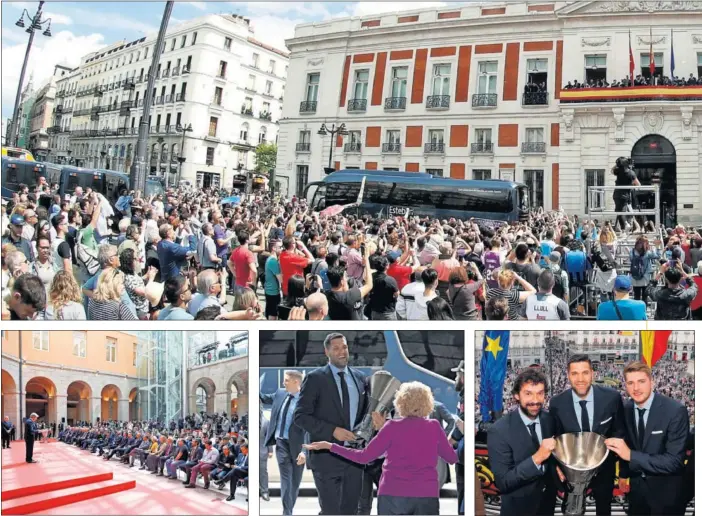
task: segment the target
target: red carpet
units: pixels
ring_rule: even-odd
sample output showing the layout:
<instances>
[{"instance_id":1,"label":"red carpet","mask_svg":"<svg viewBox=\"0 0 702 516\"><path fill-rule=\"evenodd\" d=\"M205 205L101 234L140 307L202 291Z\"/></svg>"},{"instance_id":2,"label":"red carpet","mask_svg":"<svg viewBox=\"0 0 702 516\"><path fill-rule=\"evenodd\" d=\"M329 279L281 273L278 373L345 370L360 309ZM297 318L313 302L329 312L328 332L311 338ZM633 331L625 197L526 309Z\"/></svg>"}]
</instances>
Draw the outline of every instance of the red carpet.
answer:
<instances>
[{"instance_id":1,"label":"red carpet","mask_svg":"<svg viewBox=\"0 0 702 516\"><path fill-rule=\"evenodd\" d=\"M106 473L102 474L78 478L48 484L44 484L3 491L1 497L2 501L6 501L41 493L65 489L113 479L113 473ZM16 464L15 467L20 464Z\"/></svg>"},{"instance_id":2,"label":"red carpet","mask_svg":"<svg viewBox=\"0 0 702 516\"><path fill-rule=\"evenodd\" d=\"M189 490L184 489L181 483L152 475L135 467L130 469L115 460L106 462L86 451L61 443L35 444L34 457L40 463L30 464L24 463L25 453L24 441L15 441L10 450L2 450L2 480L3 500L17 490L26 493L37 492L9 502L3 501L2 512L16 514L20 505L34 514L137 515L248 515L244 492L238 493L235 502L224 502L229 490L219 492L212 488L208 491L200 488ZM78 485L55 491L50 495L43 494L49 485L61 482L72 482L106 474L113 474L113 480L96 480L89 485ZM33 486L42 486L43 490L39 492L31 490ZM120 492L112 491L119 488L128 490ZM56 503L69 503L58 507Z\"/></svg>"}]
</instances>

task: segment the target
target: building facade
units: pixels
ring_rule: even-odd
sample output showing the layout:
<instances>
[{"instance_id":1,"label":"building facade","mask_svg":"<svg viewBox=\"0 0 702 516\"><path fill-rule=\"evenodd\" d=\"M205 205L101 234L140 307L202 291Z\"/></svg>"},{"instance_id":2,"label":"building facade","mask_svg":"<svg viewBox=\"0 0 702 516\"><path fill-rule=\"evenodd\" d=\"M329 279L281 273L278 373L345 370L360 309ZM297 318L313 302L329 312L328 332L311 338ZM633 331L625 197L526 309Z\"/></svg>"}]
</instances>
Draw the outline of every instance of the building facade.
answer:
<instances>
[{"instance_id":1,"label":"building facade","mask_svg":"<svg viewBox=\"0 0 702 516\"><path fill-rule=\"evenodd\" d=\"M29 141L29 135L31 127L31 114L36 94L33 83L33 76L31 76L21 95L18 113L18 118L19 122L16 126L17 142L16 146L20 148L27 148Z\"/></svg>"},{"instance_id":2,"label":"building facade","mask_svg":"<svg viewBox=\"0 0 702 516\"><path fill-rule=\"evenodd\" d=\"M237 15L209 15L168 28L158 67L151 110L148 115L149 134L147 162L151 175L162 176L170 185L180 179L189 180L201 187L229 187L245 182L255 169L254 150L259 143L276 142L288 61L287 53L268 46L253 38L249 20ZM70 132L70 137L57 142L60 156L80 166L111 169L128 172L134 159L140 122L144 118L143 105L157 34L131 42L121 41L84 57L77 71L59 84L57 110L53 126L55 131Z\"/></svg>"},{"instance_id":3,"label":"building facade","mask_svg":"<svg viewBox=\"0 0 702 516\"><path fill-rule=\"evenodd\" d=\"M650 47L654 53L657 75L669 75L673 48L676 77L702 76L702 34L690 17L702 17L702 2L598 2L581 0L572 2L508 2L428 9L297 25L294 37L285 43L291 49L289 78L281 122L276 176L287 193L301 195L307 183L322 179L325 167L421 171L452 178L517 180L529 186L532 205L583 215L589 212L587 186L613 186L612 166L618 156L633 157L643 183L660 184L661 203L666 203L665 215L675 222L690 223L702 220L702 88L660 88L623 99L618 88L605 89L597 96L579 96L580 90L564 89L569 81L622 80L629 74L629 32L636 74L648 74ZM316 135L322 123L345 125L349 135L333 138Z\"/></svg>"}]
</instances>

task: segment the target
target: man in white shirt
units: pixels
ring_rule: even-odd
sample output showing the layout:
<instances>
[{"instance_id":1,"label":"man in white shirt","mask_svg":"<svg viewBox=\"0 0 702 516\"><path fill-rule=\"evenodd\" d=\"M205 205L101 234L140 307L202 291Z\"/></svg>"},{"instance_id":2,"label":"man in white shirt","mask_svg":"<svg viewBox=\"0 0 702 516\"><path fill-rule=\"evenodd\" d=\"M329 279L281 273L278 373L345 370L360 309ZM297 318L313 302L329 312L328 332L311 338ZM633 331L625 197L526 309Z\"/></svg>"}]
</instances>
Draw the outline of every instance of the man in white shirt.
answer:
<instances>
[{"instance_id":1,"label":"man in white shirt","mask_svg":"<svg viewBox=\"0 0 702 516\"><path fill-rule=\"evenodd\" d=\"M204 440L205 450L202 458L197 465L193 466L191 470L190 483L184 486L186 488L196 488L195 484L197 479L198 474L202 473L204 482L204 488L209 489L209 473L216 466L219 456L219 451L213 447L210 440Z\"/></svg>"},{"instance_id":2,"label":"man in white shirt","mask_svg":"<svg viewBox=\"0 0 702 516\"><path fill-rule=\"evenodd\" d=\"M528 320L569 320L570 318L568 303L551 293L555 283L554 272L549 269L544 269L539 276L537 280L539 291L527 297L525 304L526 308L526 315Z\"/></svg>"}]
</instances>

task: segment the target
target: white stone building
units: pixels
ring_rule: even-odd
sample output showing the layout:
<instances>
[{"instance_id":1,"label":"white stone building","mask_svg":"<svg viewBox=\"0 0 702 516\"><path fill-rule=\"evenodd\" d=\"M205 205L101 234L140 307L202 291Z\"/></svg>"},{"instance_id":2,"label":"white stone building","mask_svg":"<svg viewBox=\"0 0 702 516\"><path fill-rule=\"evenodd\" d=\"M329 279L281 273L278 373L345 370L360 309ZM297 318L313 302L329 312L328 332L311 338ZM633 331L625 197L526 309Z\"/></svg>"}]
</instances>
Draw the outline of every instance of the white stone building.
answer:
<instances>
[{"instance_id":1,"label":"white stone building","mask_svg":"<svg viewBox=\"0 0 702 516\"><path fill-rule=\"evenodd\" d=\"M306 183L322 179L332 150L332 167L420 171L458 178L514 179L530 186L532 205L583 215L587 214L587 185L614 185L610 170L618 156L634 157L642 183L661 183L661 202L671 220L683 223L702 222L702 87L656 88L624 98L619 88L604 89L598 96L578 97L584 90L563 90L569 81L606 78L610 83L629 75L629 30L636 74L648 74L649 51L652 44L657 74L670 75L671 52L674 47L676 77L702 76L702 1L663 1L601 2L580 0L534 3L506 1L435 8L297 25L294 37L285 43L291 49L289 78L281 122L276 178L288 194L301 194ZM335 140L317 135L321 124L346 124L349 135ZM547 93L525 92L528 82L545 84Z\"/></svg>"},{"instance_id":2,"label":"white stone building","mask_svg":"<svg viewBox=\"0 0 702 516\"><path fill-rule=\"evenodd\" d=\"M287 54L253 39L248 19L234 15L217 14L202 17L168 28L153 93L147 161L151 175L166 176L170 185L179 178L196 182L200 186L231 186L254 171L254 149L260 142L276 142L288 61ZM130 42L120 41L82 58L76 74L61 82L58 91L62 116L54 120L54 127L70 128L70 141L67 149L64 140L57 142L63 161L70 155L72 163L88 167L106 168L128 172L134 157L149 72L157 34ZM70 125L66 126L65 109L70 109Z\"/></svg>"}]
</instances>

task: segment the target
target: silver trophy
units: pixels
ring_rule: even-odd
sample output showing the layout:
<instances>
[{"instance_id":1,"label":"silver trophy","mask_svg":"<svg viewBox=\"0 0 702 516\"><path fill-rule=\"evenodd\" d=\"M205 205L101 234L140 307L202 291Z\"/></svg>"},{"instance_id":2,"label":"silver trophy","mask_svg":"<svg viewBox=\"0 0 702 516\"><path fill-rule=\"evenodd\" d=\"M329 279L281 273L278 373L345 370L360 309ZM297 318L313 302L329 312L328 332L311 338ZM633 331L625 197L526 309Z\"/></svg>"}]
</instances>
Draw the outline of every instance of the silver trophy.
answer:
<instances>
[{"instance_id":1,"label":"silver trophy","mask_svg":"<svg viewBox=\"0 0 702 516\"><path fill-rule=\"evenodd\" d=\"M401 382L395 378L388 371L378 371L371 376L369 384L370 386L369 401L367 411L362 421L353 429L358 442L360 441L369 442L374 432L372 418L372 412L378 412L384 416L391 410L395 394L401 386Z\"/></svg>"},{"instance_id":2,"label":"silver trophy","mask_svg":"<svg viewBox=\"0 0 702 516\"><path fill-rule=\"evenodd\" d=\"M599 434L591 432L580 432L563 434L555 438L556 446L553 455L560 465L561 470L566 478L568 488L565 512L565 516L581 516L585 514L585 494L587 486L597 473L598 469L605 461L608 456L609 452L604 442L605 438Z\"/></svg>"}]
</instances>

